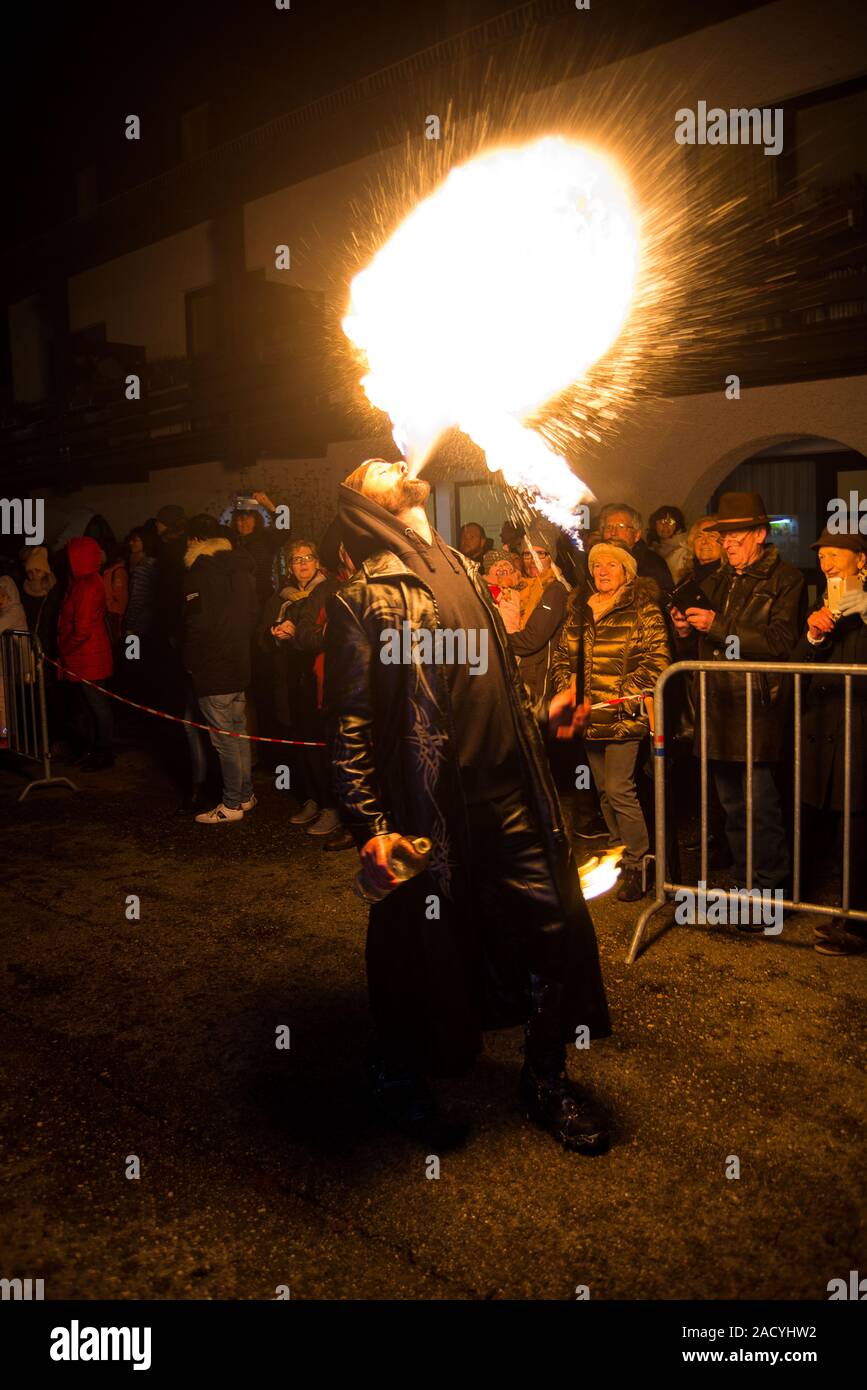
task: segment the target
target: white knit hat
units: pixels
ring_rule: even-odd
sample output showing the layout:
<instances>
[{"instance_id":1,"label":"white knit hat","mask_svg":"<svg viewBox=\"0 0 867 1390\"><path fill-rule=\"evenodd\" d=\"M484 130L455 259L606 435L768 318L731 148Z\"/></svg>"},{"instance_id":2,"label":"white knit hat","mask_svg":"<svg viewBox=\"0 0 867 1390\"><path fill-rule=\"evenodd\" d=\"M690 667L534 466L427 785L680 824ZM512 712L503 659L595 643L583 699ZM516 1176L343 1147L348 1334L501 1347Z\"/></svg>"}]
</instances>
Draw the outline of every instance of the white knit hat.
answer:
<instances>
[{"instance_id":1,"label":"white knit hat","mask_svg":"<svg viewBox=\"0 0 867 1390\"><path fill-rule=\"evenodd\" d=\"M631 553L624 548L612 543L600 542L591 548L588 558L588 568L591 573L599 560L607 560L619 562L623 566L628 579L634 579L637 574L637 562Z\"/></svg>"}]
</instances>

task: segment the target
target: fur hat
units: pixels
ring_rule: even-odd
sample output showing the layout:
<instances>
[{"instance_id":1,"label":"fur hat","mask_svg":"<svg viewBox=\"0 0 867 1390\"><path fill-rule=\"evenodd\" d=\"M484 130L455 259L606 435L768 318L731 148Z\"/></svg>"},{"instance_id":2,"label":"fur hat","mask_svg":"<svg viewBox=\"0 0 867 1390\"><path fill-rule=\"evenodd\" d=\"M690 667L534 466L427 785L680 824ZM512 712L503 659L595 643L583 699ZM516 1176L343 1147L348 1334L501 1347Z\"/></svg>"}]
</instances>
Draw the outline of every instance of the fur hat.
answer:
<instances>
[{"instance_id":1,"label":"fur hat","mask_svg":"<svg viewBox=\"0 0 867 1390\"><path fill-rule=\"evenodd\" d=\"M23 548L20 553L20 557L25 570L34 570L51 574L51 568L48 557L48 552L45 546L28 547Z\"/></svg>"}]
</instances>

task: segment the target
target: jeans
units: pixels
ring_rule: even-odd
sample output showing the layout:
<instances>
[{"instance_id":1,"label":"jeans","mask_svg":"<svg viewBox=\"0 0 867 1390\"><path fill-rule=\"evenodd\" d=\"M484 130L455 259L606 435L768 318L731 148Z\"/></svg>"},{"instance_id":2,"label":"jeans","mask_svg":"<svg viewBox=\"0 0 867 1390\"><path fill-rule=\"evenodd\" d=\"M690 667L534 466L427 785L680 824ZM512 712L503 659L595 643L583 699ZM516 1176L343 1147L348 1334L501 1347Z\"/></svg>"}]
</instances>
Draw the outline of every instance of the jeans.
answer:
<instances>
[{"instance_id":1,"label":"jeans","mask_svg":"<svg viewBox=\"0 0 867 1390\"><path fill-rule=\"evenodd\" d=\"M241 803L250 800L253 794L251 771L251 750L249 741L245 738L231 737L232 733L246 734L246 695L242 692L198 697L198 704L205 721L210 725L209 736L220 761L223 784L222 802L228 809L240 809ZM198 748L198 766L195 755L193 767L194 780L204 781L205 763L203 749ZM216 729L226 729L230 734L217 734ZM197 769L202 771L201 777L196 777Z\"/></svg>"},{"instance_id":2,"label":"jeans","mask_svg":"<svg viewBox=\"0 0 867 1390\"><path fill-rule=\"evenodd\" d=\"M744 763L713 762L713 775L726 818L726 834L733 860L733 880L738 886L774 889L783 886L789 874L790 858L779 795L770 764L754 764L752 771L753 882L746 885L746 832L747 818L746 791L746 768Z\"/></svg>"},{"instance_id":3,"label":"jeans","mask_svg":"<svg viewBox=\"0 0 867 1390\"><path fill-rule=\"evenodd\" d=\"M598 789L602 813L612 838L624 844L623 869L640 870L643 856L649 851L649 839L646 822L638 799L635 781L635 767L640 740L634 739L621 742L609 741L596 743L589 739L585 744L594 781Z\"/></svg>"}]
</instances>

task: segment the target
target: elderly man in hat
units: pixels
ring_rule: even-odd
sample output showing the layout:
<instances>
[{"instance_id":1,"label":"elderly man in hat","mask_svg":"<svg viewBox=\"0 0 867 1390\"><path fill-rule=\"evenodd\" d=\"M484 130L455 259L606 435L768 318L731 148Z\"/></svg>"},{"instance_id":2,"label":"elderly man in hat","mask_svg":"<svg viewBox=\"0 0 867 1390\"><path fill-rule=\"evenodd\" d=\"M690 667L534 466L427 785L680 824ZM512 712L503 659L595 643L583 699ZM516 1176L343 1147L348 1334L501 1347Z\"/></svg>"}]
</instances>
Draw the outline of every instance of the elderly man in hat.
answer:
<instances>
[{"instance_id":1,"label":"elderly man in hat","mask_svg":"<svg viewBox=\"0 0 867 1390\"><path fill-rule=\"evenodd\" d=\"M710 524L721 537L728 563L705 579L702 586L710 606L672 610L672 620L680 637L693 639L699 660L724 663L738 660L783 662L791 658L806 614L805 585L800 571L783 560L774 545L766 543L771 525L762 499L757 493L728 492L721 497L719 515ZM781 760L786 729L786 686L780 673L753 676L753 767L751 807L746 805L746 677L709 675L707 679L707 752L726 819L726 834L733 863L732 886L773 890L784 885L790 873L790 854L773 767ZM748 813L753 817L753 883L746 885L746 833ZM696 720L696 749L700 749L700 727Z\"/></svg>"},{"instance_id":2,"label":"elderly man in hat","mask_svg":"<svg viewBox=\"0 0 867 1390\"><path fill-rule=\"evenodd\" d=\"M810 680L803 720L801 795L807 809L805 843L811 844L810 860L822 857L822 831L832 828L837 842L837 862L842 863L842 846L845 764L844 686L842 678L823 674L824 664L842 664L865 673L853 681L849 753L851 764L850 799L850 904L855 910L867 910L867 779L864 772L867 755L867 538L856 533L833 534L825 530L814 544L827 585L807 619L807 627L794 654L795 660L815 663L815 674ZM836 957L867 953L867 922L832 916L815 928L817 953Z\"/></svg>"}]
</instances>

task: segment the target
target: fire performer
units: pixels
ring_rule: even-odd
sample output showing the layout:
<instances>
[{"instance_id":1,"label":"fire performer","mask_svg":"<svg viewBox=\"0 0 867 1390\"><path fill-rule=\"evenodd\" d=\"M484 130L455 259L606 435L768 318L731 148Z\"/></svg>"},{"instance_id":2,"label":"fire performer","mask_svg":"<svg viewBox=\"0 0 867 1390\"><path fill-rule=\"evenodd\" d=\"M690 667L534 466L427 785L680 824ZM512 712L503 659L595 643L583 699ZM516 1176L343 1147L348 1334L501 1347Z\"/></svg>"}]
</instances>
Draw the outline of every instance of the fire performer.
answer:
<instances>
[{"instance_id":1,"label":"fire performer","mask_svg":"<svg viewBox=\"0 0 867 1390\"><path fill-rule=\"evenodd\" d=\"M371 889L387 895L371 908L365 954L375 1031L367 1077L378 1109L388 1122L429 1143L457 1138L441 1120L424 1075L460 1075L480 1051L482 1028L527 1024L520 1094L526 1115L574 1153L597 1154L609 1147L605 1124L592 1103L567 1077L566 1049L583 1025L593 1038L609 1034L610 1027L593 926L584 901L538 724L520 681L502 621L477 566L444 543L426 520L427 482L409 477L407 464L373 459L356 469L339 489L343 542L358 570L330 602L326 640L326 709L336 792ZM472 634L485 663L426 661L394 658L394 632L426 633ZM400 884L390 857L398 840L425 836L434 846L426 870ZM582 721L570 690L538 712L552 732L568 732Z\"/></svg>"}]
</instances>

